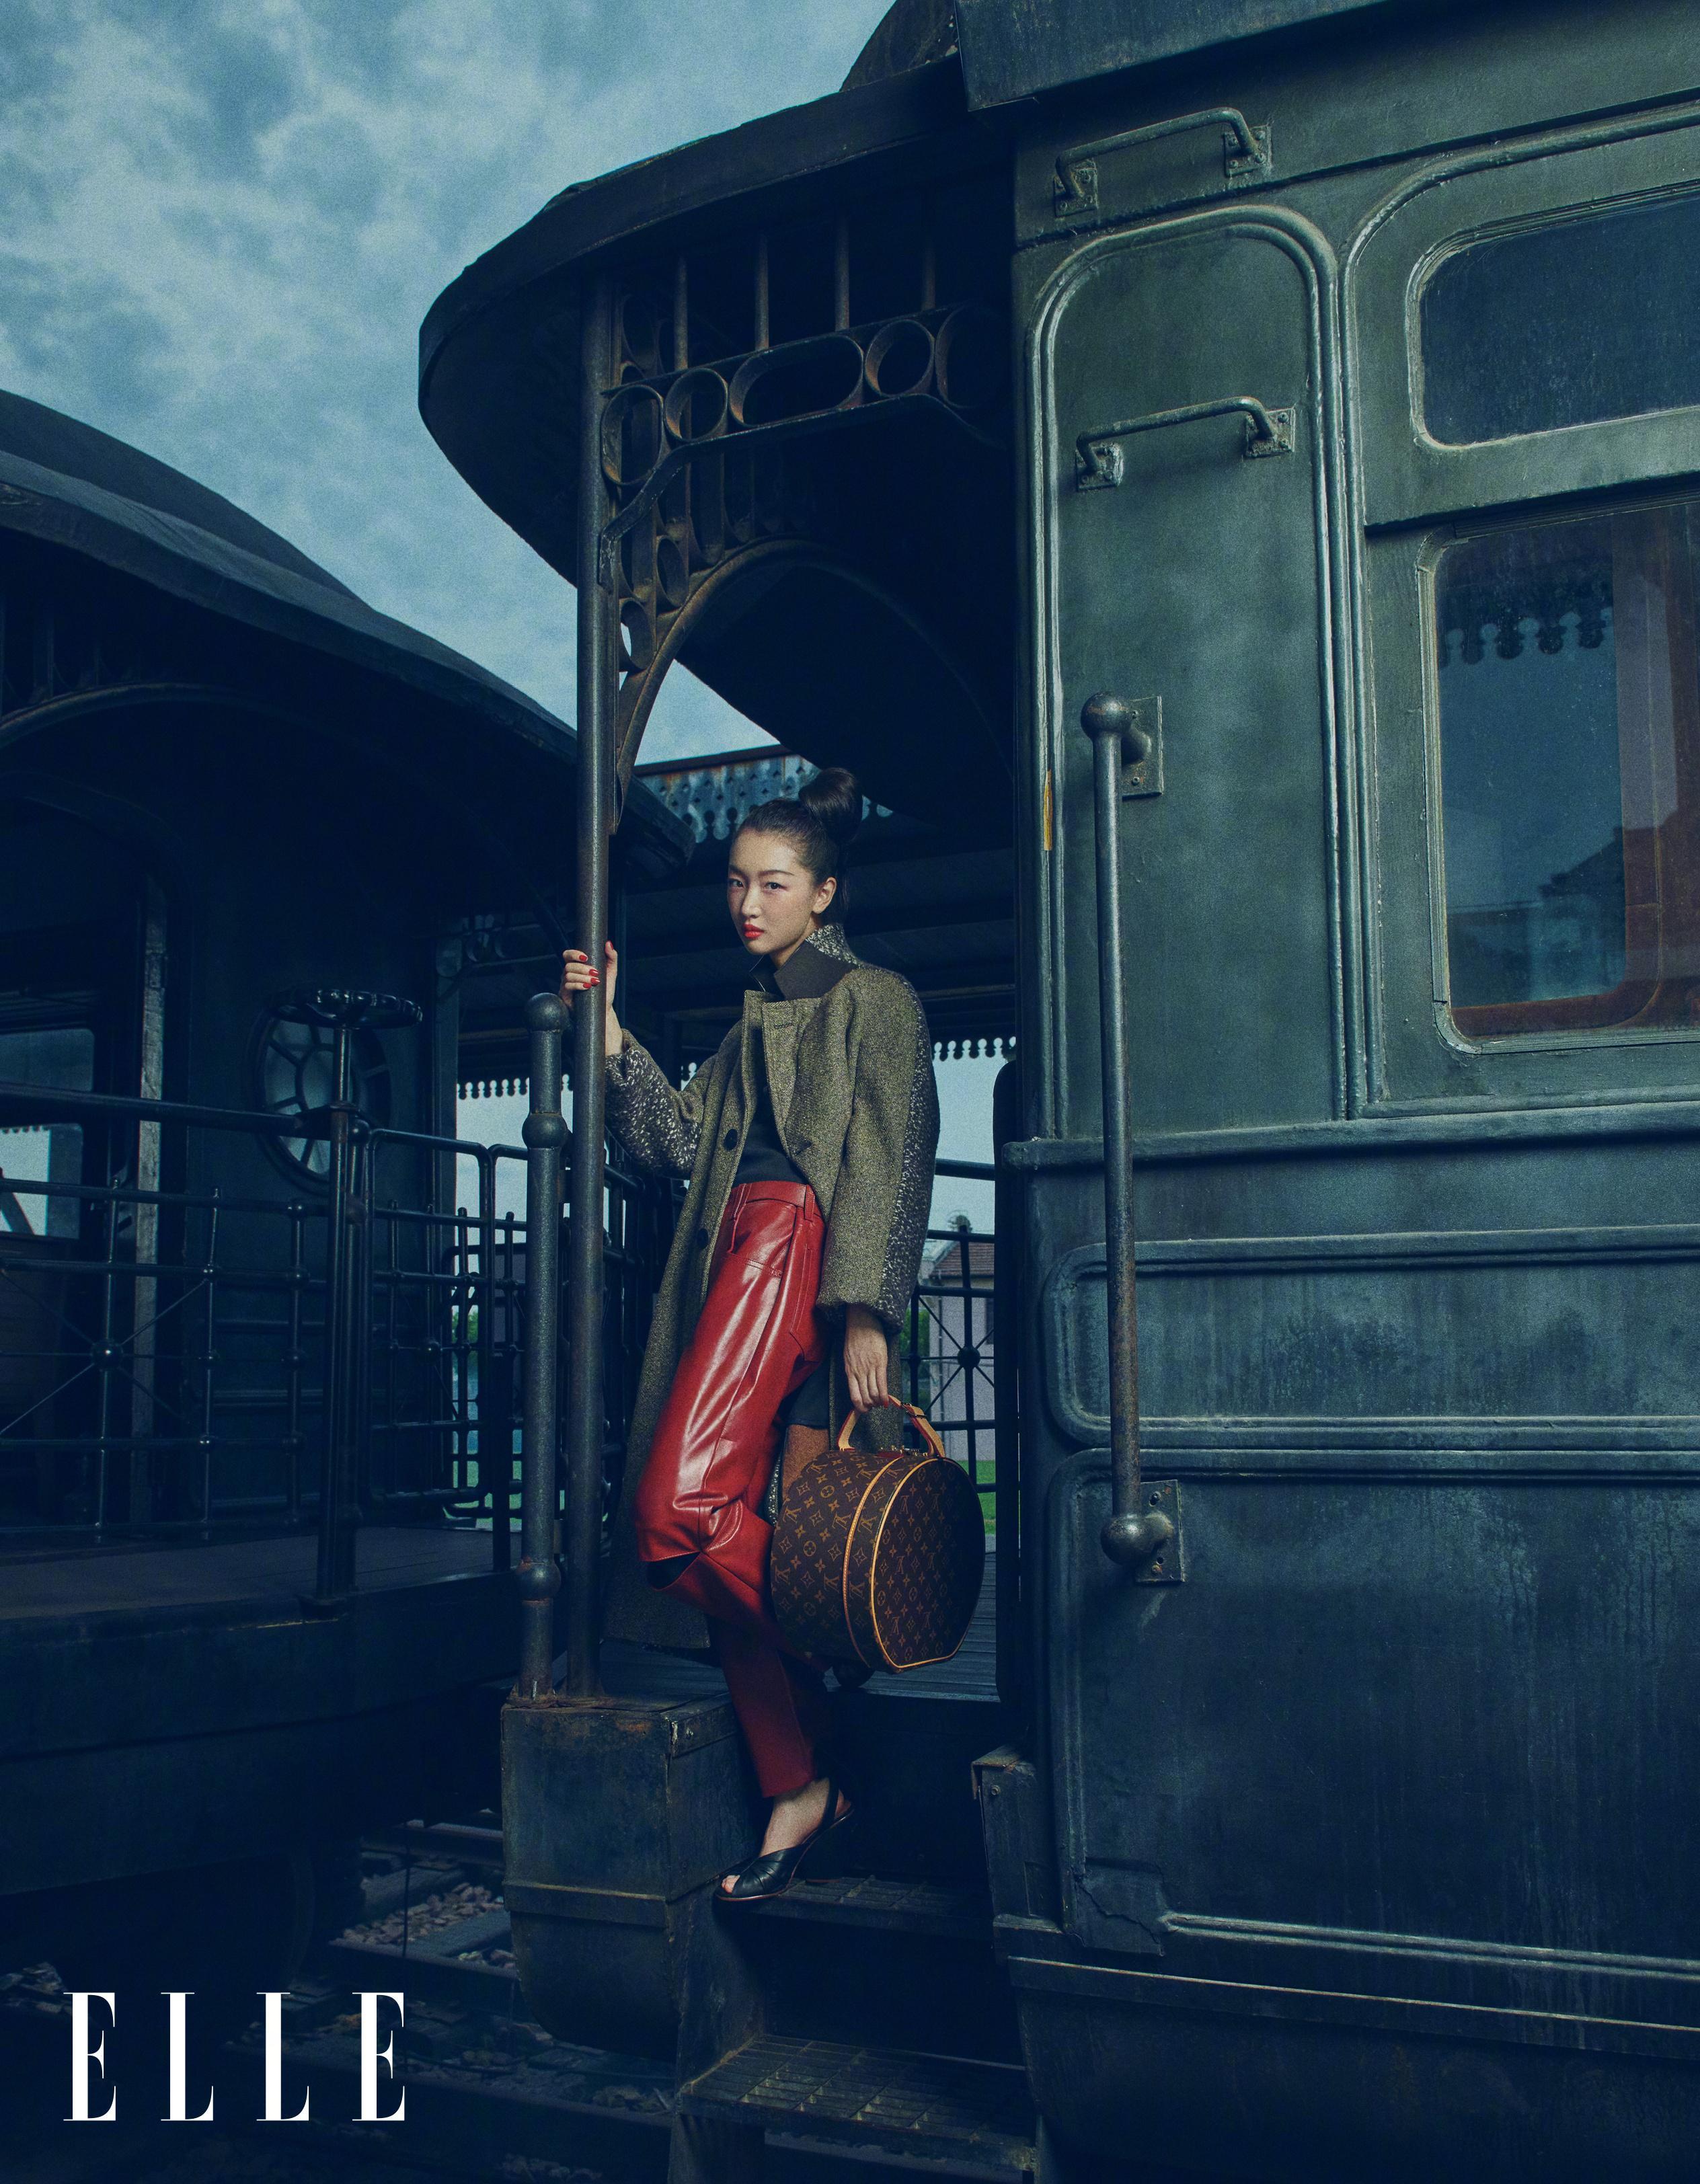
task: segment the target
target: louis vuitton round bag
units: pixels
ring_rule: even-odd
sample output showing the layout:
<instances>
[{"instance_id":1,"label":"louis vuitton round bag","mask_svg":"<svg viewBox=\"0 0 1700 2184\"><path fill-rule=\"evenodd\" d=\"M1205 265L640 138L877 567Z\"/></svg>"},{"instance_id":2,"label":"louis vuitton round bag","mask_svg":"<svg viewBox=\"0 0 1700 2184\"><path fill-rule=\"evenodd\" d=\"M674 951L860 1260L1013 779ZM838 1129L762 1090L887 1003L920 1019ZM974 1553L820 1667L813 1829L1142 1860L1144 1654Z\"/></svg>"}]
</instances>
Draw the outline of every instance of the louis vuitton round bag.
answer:
<instances>
[{"instance_id":1,"label":"louis vuitton round bag","mask_svg":"<svg viewBox=\"0 0 1700 2184\"><path fill-rule=\"evenodd\" d=\"M796 1469L788 1463L770 1550L770 1580L775 1618L789 1642L817 1658L897 1674L947 1658L960 1648L977 1605L984 1571L984 1527L979 1500L964 1468L948 1457L937 1432L917 1407L903 1404L908 1424L922 1446L869 1452L851 1445L855 1413L847 1415L835 1446Z\"/></svg>"}]
</instances>

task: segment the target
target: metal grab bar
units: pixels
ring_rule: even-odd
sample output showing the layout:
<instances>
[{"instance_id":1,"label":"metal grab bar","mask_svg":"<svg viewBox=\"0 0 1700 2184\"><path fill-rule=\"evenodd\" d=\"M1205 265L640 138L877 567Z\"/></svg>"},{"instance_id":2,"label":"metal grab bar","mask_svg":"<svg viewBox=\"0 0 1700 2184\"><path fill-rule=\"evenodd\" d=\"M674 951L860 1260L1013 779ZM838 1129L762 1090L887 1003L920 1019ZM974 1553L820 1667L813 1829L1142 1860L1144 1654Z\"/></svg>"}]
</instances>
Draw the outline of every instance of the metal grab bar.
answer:
<instances>
[{"instance_id":1,"label":"metal grab bar","mask_svg":"<svg viewBox=\"0 0 1700 2184\"><path fill-rule=\"evenodd\" d=\"M1292 453L1296 415L1291 408L1268 408L1253 397L1225 397L1157 412L1081 432L1076 441L1076 490L1113 489L1123 482L1123 459L1114 442L1144 432L1228 415L1240 414L1246 419L1244 454L1248 460Z\"/></svg>"},{"instance_id":2,"label":"metal grab bar","mask_svg":"<svg viewBox=\"0 0 1700 2184\"><path fill-rule=\"evenodd\" d=\"M1245 184L1268 177L1274 171L1269 125L1251 125L1240 110L1224 105L1153 123L1074 148L1058 156L1053 185L1053 215L1060 220L1077 212L1096 210L1099 203L1095 162L1098 157L1215 123L1227 125L1223 140L1223 176L1231 183Z\"/></svg>"},{"instance_id":3,"label":"metal grab bar","mask_svg":"<svg viewBox=\"0 0 1700 2184\"><path fill-rule=\"evenodd\" d=\"M603 1363L606 1144L605 1011L594 990L573 1013L571 1075L574 1095L568 1303L568 1384L566 1514L567 1614L564 1691L575 1698L600 1691L597 1585L600 1566L605 1429ZM582 430L578 480L577 596L577 794L575 834L576 940L599 975L604 974L609 921L617 682L615 649L618 628L614 597L598 582L599 536L608 513L608 490L602 467L598 391L609 375L612 342L610 278L598 273L583 291L580 376Z\"/></svg>"},{"instance_id":4,"label":"metal grab bar","mask_svg":"<svg viewBox=\"0 0 1700 2184\"><path fill-rule=\"evenodd\" d=\"M524 1698L547 1697L553 1689L555 1601L562 1584L555 1552L558 1448L559 1273L562 1153L567 1130L561 1110L562 1034L568 1011L557 994L540 992L527 1003L531 1106L521 1133L527 1150L525 1380L521 1458L521 1540L516 1585L521 1604L521 1663L516 1691Z\"/></svg>"},{"instance_id":5,"label":"metal grab bar","mask_svg":"<svg viewBox=\"0 0 1700 2184\"><path fill-rule=\"evenodd\" d=\"M1151 1562L1174 1535L1174 1525L1161 1510L1142 1509L1135 1272L1135 1237L1123 976L1118 825L1124 756L1140 757L1133 706L1118 696L1103 692L1087 699L1080 721L1094 747L1095 805L1106 1221L1106 1280L1108 1323L1112 1511L1100 1535L1109 1559L1134 1570Z\"/></svg>"}]
</instances>

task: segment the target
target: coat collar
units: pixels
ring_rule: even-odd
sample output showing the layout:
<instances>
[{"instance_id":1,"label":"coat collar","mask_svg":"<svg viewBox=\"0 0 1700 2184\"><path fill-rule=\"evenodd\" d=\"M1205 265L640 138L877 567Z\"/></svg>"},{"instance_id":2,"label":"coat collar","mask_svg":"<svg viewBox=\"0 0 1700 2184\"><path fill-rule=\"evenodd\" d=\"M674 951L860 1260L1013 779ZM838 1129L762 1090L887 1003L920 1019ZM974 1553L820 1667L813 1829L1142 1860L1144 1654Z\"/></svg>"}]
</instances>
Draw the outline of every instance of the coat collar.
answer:
<instances>
[{"instance_id":1,"label":"coat collar","mask_svg":"<svg viewBox=\"0 0 1700 2184\"><path fill-rule=\"evenodd\" d=\"M788 1000L820 999L861 960L851 950L837 922L823 926L795 950L788 961L778 968L764 959L751 974L751 988L768 998Z\"/></svg>"}]
</instances>

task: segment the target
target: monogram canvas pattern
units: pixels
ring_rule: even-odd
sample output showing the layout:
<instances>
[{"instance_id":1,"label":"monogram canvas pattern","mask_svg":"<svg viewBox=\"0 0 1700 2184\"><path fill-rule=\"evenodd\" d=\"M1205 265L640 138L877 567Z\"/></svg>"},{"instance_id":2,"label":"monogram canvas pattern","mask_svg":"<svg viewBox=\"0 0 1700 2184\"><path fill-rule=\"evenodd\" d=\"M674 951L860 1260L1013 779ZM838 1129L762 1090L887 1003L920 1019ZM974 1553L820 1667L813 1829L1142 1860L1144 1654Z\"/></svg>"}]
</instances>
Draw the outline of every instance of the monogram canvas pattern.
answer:
<instances>
[{"instance_id":1,"label":"monogram canvas pattern","mask_svg":"<svg viewBox=\"0 0 1700 2184\"><path fill-rule=\"evenodd\" d=\"M938 1457L849 1450L818 1457L788 1491L771 1546L770 1573L774 1615L791 1642L823 1659L856 1660L894 1672L946 1658L960 1646L977 1604L984 1573L984 1535L978 1501L962 1467Z\"/></svg>"}]
</instances>

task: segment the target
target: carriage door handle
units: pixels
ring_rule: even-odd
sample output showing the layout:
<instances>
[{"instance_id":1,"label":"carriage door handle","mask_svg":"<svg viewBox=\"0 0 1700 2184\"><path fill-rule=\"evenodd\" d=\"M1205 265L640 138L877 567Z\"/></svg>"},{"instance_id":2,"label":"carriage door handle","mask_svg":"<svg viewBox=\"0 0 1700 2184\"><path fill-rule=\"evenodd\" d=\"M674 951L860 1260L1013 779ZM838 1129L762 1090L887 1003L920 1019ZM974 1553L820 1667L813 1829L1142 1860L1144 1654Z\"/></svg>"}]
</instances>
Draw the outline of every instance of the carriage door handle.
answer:
<instances>
[{"instance_id":1,"label":"carriage door handle","mask_svg":"<svg viewBox=\"0 0 1700 2184\"><path fill-rule=\"evenodd\" d=\"M1246 460L1290 454L1294 450L1295 411L1291 407L1268 407L1251 396L1229 396L1153 413L1081 432L1076 439L1076 490L1115 489L1124 481L1123 455L1118 441L1146 432L1236 414L1245 418L1242 454Z\"/></svg>"},{"instance_id":2,"label":"carriage door handle","mask_svg":"<svg viewBox=\"0 0 1700 2184\"><path fill-rule=\"evenodd\" d=\"M1053 187L1053 215L1059 220L1099 209L1097 158L1215 123L1227 125L1223 138L1223 173L1229 184L1244 187L1268 179L1273 172L1270 126L1251 125L1239 109L1225 106L1163 120L1076 148L1057 157Z\"/></svg>"},{"instance_id":3,"label":"carriage door handle","mask_svg":"<svg viewBox=\"0 0 1700 2184\"><path fill-rule=\"evenodd\" d=\"M1146 1488L1141 1479L1135 1279L1135 1239L1121 909L1119 832L1124 766L1150 756L1150 740L1135 723L1135 708L1114 694L1101 693L1087 699L1080 721L1094 747L1096 880L1102 1079L1112 1510L1100 1535L1104 1552L1113 1563L1159 1582L1175 1582L1181 1576L1179 1540L1171 1510L1175 1507L1174 1489Z\"/></svg>"}]
</instances>

